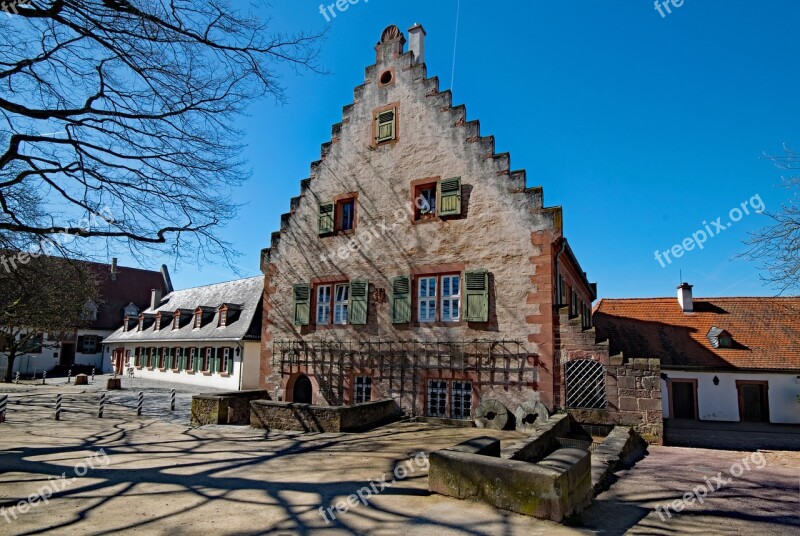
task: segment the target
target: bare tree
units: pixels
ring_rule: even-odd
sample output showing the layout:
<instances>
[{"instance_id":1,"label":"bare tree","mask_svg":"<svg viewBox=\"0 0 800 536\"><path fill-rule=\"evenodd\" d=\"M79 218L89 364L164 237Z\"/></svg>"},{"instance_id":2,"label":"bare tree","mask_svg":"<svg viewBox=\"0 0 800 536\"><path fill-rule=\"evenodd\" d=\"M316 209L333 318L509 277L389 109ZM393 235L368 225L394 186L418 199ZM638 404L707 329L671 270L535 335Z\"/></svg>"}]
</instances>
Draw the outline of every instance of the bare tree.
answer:
<instances>
[{"instance_id":1,"label":"bare tree","mask_svg":"<svg viewBox=\"0 0 800 536\"><path fill-rule=\"evenodd\" d=\"M749 246L745 256L759 263L764 272L762 278L779 289L781 293L794 293L800 291L800 176L800 154L784 146L784 155L764 155L780 169L789 172L782 180L790 195L789 201L781 205L780 211L769 211L765 213L771 220L768 226L750 235L745 243Z\"/></svg>"},{"instance_id":2,"label":"bare tree","mask_svg":"<svg viewBox=\"0 0 800 536\"><path fill-rule=\"evenodd\" d=\"M60 334L73 334L80 328L88 325L90 321L86 307L89 301L99 302L97 277L82 263L60 258L43 256L18 258L19 262L9 265L7 257L3 257L4 265L0 272L0 351L7 355L7 367L4 382L11 382L14 361L22 355L41 352L41 348L56 343ZM45 333L48 337L47 342L42 338Z\"/></svg>"},{"instance_id":3,"label":"bare tree","mask_svg":"<svg viewBox=\"0 0 800 536\"><path fill-rule=\"evenodd\" d=\"M16 3L11 16L0 15L0 247L25 248L47 239L52 243L59 234L102 239L107 247L124 245L135 250L166 247L178 258L187 254L230 258L232 247L215 236L215 228L235 217L238 207L230 198L230 191L250 174L241 159L241 133L234 125L251 100L267 95L284 100L277 70L285 67L318 71L315 62L320 34L270 32L267 21L235 9L225 0L36 0ZM92 227L75 223L90 216L96 221Z\"/></svg>"}]
</instances>

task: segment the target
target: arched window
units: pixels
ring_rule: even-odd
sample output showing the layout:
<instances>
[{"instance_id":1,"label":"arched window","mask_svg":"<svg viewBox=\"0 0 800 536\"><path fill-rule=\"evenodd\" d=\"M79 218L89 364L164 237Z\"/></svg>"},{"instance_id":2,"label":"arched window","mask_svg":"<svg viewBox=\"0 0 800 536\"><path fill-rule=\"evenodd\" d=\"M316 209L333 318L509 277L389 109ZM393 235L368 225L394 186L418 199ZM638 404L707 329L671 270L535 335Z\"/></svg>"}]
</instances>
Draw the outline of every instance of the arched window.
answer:
<instances>
[{"instance_id":1,"label":"arched window","mask_svg":"<svg viewBox=\"0 0 800 536\"><path fill-rule=\"evenodd\" d=\"M607 405L605 375L605 367L599 362L589 359L580 359L566 363L565 368L566 403L567 408L586 409L605 409Z\"/></svg>"}]
</instances>

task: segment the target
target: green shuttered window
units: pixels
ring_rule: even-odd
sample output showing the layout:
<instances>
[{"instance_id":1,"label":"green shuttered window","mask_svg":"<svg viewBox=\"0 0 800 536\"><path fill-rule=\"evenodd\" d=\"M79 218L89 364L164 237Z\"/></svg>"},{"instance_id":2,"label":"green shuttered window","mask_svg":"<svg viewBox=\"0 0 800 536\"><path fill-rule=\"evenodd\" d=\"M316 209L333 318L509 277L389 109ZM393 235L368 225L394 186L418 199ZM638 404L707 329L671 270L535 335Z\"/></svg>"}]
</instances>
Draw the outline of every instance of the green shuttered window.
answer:
<instances>
[{"instance_id":1,"label":"green shuttered window","mask_svg":"<svg viewBox=\"0 0 800 536\"><path fill-rule=\"evenodd\" d=\"M294 295L294 324L297 326L307 326L310 322L310 312L311 290L310 285L306 284L298 284L293 287Z\"/></svg>"},{"instance_id":2,"label":"green shuttered window","mask_svg":"<svg viewBox=\"0 0 800 536\"><path fill-rule=\"evenodd\" d=\"M377 132L376 141L379 143L389 141L396 139L396 109L393 109L377 114L376 121L376 134Z\"/></svg>"},{"instance_id":3,"label":"green shuttered window","mask_svg":"<svg viewBox=\"0 0 800 536\"><path fill-rule=\"evenodd\" d=\"M335 207L334 203L324 203L319 205L319 234L321 235L333 233L334 229L334 217Z\"/></svg>"},{"instance_id":4,"label":"green shuttered window","mask_svg":"<svg viewBox=\"0 0 800 536\"><path fill-rule=\"evenodd\" d=\"M407 276L400 276L392 279L392 322L396 324L406 323L410 323L411 319L411 279Z\"/></svg>"},{"instance_id":5,"label":"green shuttered window","mask_svg":"<svg viewBox=\"0 0 800 536\"><path fill-rule=\"evenodd\" d=\"M457 177L443 180L439 182L439 216L445 216L461 215L461 178Z\"/></svg>"},{"instance_id":6,"label":"green shuttered window","mask_svg":"<svg viewBox=\"0 0 800 536\"><path fill-rule=\"evenodd\" d=\"M470 270L465 272L465 306L464 319L469 322L487 322L489 315L489 287L488 272L485 270Z\"/></svg>"}]
</instances>

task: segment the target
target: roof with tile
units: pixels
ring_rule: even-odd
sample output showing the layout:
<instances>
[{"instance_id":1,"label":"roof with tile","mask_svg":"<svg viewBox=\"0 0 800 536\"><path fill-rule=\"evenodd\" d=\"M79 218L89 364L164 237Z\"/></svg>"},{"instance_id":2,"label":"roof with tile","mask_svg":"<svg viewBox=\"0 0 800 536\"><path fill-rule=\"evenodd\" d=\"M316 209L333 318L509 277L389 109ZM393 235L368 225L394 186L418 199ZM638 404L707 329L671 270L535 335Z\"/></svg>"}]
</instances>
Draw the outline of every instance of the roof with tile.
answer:
<instances>
[{"instance_id":1,"label":"roof with tile","mask_svg":"<svg viewBox=\"0 0 800 536\"><path fill-rule=\"evenodd\" d=\"M224 340L259 340L261 335L262 300L264 287L264 278L259 276L229 282L175 291L164 297L158 307L145 309L142 314L152 317L159 313L167 316L168 322L162 322L160 329L156 330L155 322L148 322L146 329L139 331L135 326L126 332L122 327L106 339L104 343L195 341ZM202 326L196 329L191 317L187 320L180 322L179 327L173 329L174 314L177 310L194 312L201 308L209 313L203 316ZM234 304L241 305L241 310L229 311L226 326L219 326L219 309L223 304Z\"/></svg>"},{"instance_id":2,"label":"roof with tile","mask_svg":"<svg viewBox=\"0 0 800 536\"><path fill-rule=\"evenodd\" d=\"M603 299L595 307L594 319L598 340L609 340L612 355L622 352L625 358L661 358L663 368L689 368L800 371L800 298L732 297L728 298L694 298L694 312L684 314L676 298L628 299ZM731 348L715 348L707 335L715 327L732 335L733 343Z\"/></svg>"}]
</instances>

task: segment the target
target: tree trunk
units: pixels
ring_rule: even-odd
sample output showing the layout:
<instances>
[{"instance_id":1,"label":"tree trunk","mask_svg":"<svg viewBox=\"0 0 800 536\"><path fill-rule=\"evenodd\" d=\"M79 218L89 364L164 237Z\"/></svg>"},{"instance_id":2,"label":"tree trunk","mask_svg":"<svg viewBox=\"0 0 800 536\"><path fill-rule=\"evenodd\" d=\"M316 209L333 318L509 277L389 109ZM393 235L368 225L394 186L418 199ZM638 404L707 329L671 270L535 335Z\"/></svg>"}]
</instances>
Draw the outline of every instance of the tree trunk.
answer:
<instances>
[{"instance_id":1,"label":"tree trunk","mask_svg":"<svg viewBox=\"0 0 800 536\"><path fill-rule=\"evenodd\" d=\"M15 350L11 350L8 354L7 361L7 368L5 373L4 382L7 383L11 383L13 375L13 368L14 362L17 356L17 352Z\"/></svg>"}]
</instances>

